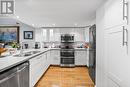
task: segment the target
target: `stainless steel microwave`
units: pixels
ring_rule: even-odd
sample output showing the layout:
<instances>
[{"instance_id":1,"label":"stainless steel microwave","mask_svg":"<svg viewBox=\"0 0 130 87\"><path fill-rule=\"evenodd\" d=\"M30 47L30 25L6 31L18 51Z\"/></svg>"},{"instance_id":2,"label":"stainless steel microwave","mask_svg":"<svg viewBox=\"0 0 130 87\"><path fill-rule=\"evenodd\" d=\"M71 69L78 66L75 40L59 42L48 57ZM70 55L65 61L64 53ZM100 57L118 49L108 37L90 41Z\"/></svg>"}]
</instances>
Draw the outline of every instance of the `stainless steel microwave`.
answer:
<instances>
[{"instance_id":1,"label":"stainless steel microwave","mask_svg":"<svg viewBox=\"0 0 130 87\"><path fill-rule=\"evenodd\" d=\"M61 42L74 42L74 34L62 34L61 37Z\"/></svg>"}]
</instances>

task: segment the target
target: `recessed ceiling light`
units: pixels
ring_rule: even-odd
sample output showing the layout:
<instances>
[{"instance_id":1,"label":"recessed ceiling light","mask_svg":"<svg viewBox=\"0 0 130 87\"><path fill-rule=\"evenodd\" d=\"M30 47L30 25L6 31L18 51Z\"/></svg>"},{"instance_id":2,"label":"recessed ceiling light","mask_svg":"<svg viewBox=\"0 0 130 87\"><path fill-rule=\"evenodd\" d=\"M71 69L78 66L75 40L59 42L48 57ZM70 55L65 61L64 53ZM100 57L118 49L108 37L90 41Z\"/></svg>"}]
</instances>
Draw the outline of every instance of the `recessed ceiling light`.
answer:
<instances>
[{"instance_id":1,"label":"recessed ceiling light","mask_svg":"<svg viewBox=\"0 0 130 87\"><path fill-rule=\"evenodd\" d=\"M19 19L19 16L16 16L17 19Z\"/></svg>"},{"instance_id":2,"label":"recessed ceiling light","mask_svg":"<svg viewBox=\"0 0 130 87\"><path fill-rule=\"evenodd\" d=\"M54 26L55 26L55 24L51 24Z\"/></svg>"},{"instance_id":3,"label":"recessed ceiling light","mask_svg":"<svg viewBox=\"0 0 130 87\"><path fill-rule=\"evenodd\" d=\"M76 26L77 26L77 23L73 24Z\"/></svg>"},{"instance_id":4,"label":"recessed ceiling light","mask_svg":"<svg viewBox=\"0 0 130 87\"><path fill-rule=\"evenodd\" d=\"M31 25L34 26L34 24Z\"/></svg>"}]
</instances>

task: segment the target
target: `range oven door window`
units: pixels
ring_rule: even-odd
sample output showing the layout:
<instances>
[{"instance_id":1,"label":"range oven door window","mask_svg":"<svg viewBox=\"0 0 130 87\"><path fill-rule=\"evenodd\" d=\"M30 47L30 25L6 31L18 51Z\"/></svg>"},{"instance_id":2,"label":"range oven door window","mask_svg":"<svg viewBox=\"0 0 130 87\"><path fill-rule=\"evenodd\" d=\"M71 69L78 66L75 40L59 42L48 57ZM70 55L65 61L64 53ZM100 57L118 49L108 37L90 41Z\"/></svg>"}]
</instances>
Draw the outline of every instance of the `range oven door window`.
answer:
<instances>
[{"instance_id":1,"label":"range oven door window","mask_svg":"<svg viewBox=\"0 0 130 87\"><path fill-rule=\"evenodd\" d=\"M74 64L74 58L61 58L61 64Z\"/></svg>"},{"instance_id":2,"label":"range oven door window","mask_svg":"<svg viewBox=\"0 0 130 87\"><path fill-rule=\"evenodd\" d=\"M60 56L61 54L61 57L74 57L74 50L63 50L62 48L61 52Z\"/></svg>"}]
</instances>

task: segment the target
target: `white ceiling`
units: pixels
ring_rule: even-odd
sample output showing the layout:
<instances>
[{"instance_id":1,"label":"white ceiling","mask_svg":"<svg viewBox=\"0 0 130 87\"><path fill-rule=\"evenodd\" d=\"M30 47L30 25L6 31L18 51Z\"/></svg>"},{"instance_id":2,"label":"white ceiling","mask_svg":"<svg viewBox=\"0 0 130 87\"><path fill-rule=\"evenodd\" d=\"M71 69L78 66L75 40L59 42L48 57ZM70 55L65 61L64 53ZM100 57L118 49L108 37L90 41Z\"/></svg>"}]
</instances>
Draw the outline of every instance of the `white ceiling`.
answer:
<instances>
[{"instance_id":1,"label":"white ceiling","mask_svg":"<svg viewBox=\"0 0 130 87\"><path fill-rule=\"evenodd\" d=\"M15 13L19 19L20 20L28 24L29 24L40 27L49 26L74 26L74 24L77 24L79 26L84 26L88 24L91 21L95 19L96 11L96 10L101 3L106 0L15 0Z\"/></svg>"}]
</instances>

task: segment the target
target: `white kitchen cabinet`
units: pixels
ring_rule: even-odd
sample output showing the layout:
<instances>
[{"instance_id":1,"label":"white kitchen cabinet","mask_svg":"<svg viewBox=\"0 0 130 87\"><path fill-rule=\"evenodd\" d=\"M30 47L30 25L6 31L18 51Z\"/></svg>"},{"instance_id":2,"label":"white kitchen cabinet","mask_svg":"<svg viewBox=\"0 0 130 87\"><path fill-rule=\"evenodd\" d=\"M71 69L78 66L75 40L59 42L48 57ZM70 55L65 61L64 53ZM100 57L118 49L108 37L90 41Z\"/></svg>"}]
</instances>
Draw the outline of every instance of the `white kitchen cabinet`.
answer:
<instances>
[{"instance_id":1,"label":"white kitchen cabinet","mask_svg":"<svg viewBox=\"0 0 130 87\"><path fill-rule=\"evenodd\" d=\"M47 42L48 41L47 34L48 36L47 31L47 29L42 29L41 33L42 31L42 34L40 38L41 39L42 39L43 42ZM36 38L37 38L37 37L36 36ZM41 37L42 37L43 38L41 38Z\"/></svg>"},{"instance_id":2,"label":"white kitchen cabinet","mask_svg":"<svg viewBox=\"0 0 130 87\"><path fill-rule=\"evenodd\" d=\"M47 29L36 29L35 32L35 41L38 42L48 42L48 33Z\"/></svg>"},{"instance_id":3,"label":"white kitchen cabinet","mask_svg":"<svg viewBox=\"0 0 130 87\"><path fill-rule=\"evenodd\" d=\"M44 54L46 54L46 61L47 65L46 63L48 69L49 65L50 67L51 61L50 51L48 51Z\"/></svg>"},{"instance_id":4,"label":"white kitchen cabinet","mask_svg":"<svg viewBox=\"0 0 130 87\"><path fill-rule=\"evenodd\" d=\"M74 32L75 37L74 38L76 42L80 41L84 42L85 40L85 29L83 28L78 28L80 29L75 29ZM87 32L86 31L86 33L87 33Z\"/></svg>"},{"instance_id":5,"label":"white kitchen cabinet","mask_svg":"<svg viewBox=\"0 0 130 87\"><path fill-rule=\"evenodd\" d=\"M54 65L59 65L60 63L60 50L51 50L51 64Z\"/></svg>"},{"instance_id":6,"label":"white kitchen cabinet","mask_svg":"<svg viewBox=\"0 0 130 87\"><path fill-rule=\"evenodd\" d=\"M126 16L125 12L126 14L126 5L124 9L123 8L123 0L108 0L106 4L105 5L105 16L104 14L105 18L105 24L104 22L105 29L111 28L115 26L121 25L125 23L126 23L126 19L125 17L123 21L123 14Z\"/></svg>"},{"instance_id":7,"label":"white kitchen cabinet","mask_svg":"<svg viewBox=\"0 0 130 87\"><path fill-rule=\"evenodd\" d=\"M75 65L87 65L87 51L85 50L75 50Z\"/></svg>"},{"instance_id":8,"label":"white kitchen cabinet","mask_svg":"<svg viewBox=\"0 0 130 87\"><path fill-rule=\"evenodd\" d=\"M85 37L85 42L89 42L89 27L88 27L86 28L85 29L85 33L84 31Z\"/></svg>"},{"instance_id":9,"label":"white kitchen cabinet","mask_svg":"<svg viewBox=\"0 0 130 87\"><path fill-rule=\"evenodd\" d=\"M45 62L44 63L45 59L46 58L42 58L46 56L40 55L34 58L29 60L30 66L30 71L29 69L30 75L30 87L33 87L42 75L44 71L43 72L44 67L43 69L44 66L43 65Z\"/></svg>"},{"instance_id":10,"label":"white kitchen cabinet","mask_svg":"<svg viewBox=\"0 0 130 87\"><path fill-rule=\"evenodd\" d=\"M126 41L127 35L125 32L123 36L123 26L122 28L122 26L118 26L116 27L115 27L111 29L105 31L105 46L107 46L106 52L107 52L105 57L107 57L106 59L107 67L106 71L107 79L107 87L129 87L130 85L129 81L128 83L129 78L127 77L130 77L130 69L129 71L127 67L130 66L129 60L130 62L128 51L128 46L126 44L122 45L124 44L122 43ZM124 37L124 40L125 41L123 41L123 37Z\"/></svg>"},{"instance_id":11,"label":"white kitchen cabinet","mask_svg":"<svg viewBox=\"0 0 130 87\"><path fill-rule=\"evenodd\" d=\"M54 29L54 37L53 37L55 42L60 42L60 30L58 29Z\"/></svg>"},{"instance_id":12,"label":"white kitchen cabinet","mask_svg":"<svg viewBox=\"0 0 130 87\"><path fill-rule=\"evenodd\" d=\"M49 58L50 58L49 54L50 56L49 52L45 52L45 53L39 55L29 60L30 66L30 71L29 69L30 75L30 87L34 87L34 86L40 78L45 72L49 66L50 64L49 60L50 62Z\"/></svg>"}]
</instances>

